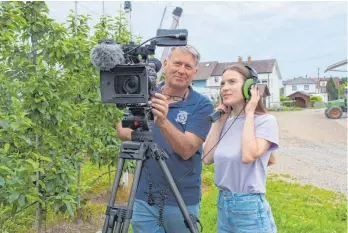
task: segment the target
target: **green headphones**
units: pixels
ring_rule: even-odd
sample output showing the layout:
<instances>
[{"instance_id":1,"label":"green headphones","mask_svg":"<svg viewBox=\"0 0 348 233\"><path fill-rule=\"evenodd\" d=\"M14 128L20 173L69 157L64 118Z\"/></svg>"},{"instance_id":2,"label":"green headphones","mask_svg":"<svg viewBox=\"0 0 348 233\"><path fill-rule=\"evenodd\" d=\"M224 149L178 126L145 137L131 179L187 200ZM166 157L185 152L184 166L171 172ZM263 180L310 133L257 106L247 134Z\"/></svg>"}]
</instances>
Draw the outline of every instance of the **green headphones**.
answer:
<instances>
[{"instance_id":1,"label":"green headphones","mask_svg":"<svg viewBox=\"0 0 348 233\"><path fill-rule=\"evenodd\" d=\"M251 76L248 78L247 78L242 87L242 92L245 99L246 100L250 100L251 96L251 88L253 85L257 85L258 81L258 75L256 71L252 68L251 67L246 65L245 67L250 71Z\"/></svg>"}]
</instances>

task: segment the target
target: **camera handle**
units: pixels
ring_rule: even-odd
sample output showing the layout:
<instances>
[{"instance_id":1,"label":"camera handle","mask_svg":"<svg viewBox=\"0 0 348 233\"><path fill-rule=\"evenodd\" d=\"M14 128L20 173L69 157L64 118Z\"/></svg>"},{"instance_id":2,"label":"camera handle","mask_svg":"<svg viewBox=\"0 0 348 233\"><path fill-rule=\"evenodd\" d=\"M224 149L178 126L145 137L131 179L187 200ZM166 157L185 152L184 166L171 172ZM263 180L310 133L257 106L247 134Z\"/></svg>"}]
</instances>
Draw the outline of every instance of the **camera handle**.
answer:
<instances>
[{"instance_id":1,"label":"camera handle","mask_svg":"<svg viewBox=\"0 0 348 233\"><path fill-rule=\"evenodd\" d=\"M144 160L148 159L146 156L148 150L150 150L151 157L156 160L159 164L173 193L183 216L186 227L189 228L191 233L199 233L197 222L198 220L196 216L190 215L188 211L171 174L164 160L168 158L168 156L164 150L160 149L156 143L152 142L144 142L126 141L121 144L120 152L118 162L117 170L114 181L110 198L106 211L106 216L102 233L127 233L128 231L130 220L132 218L134 202ZM115 207L115 201L121 177L122 171L125 161L125 159L129 159L136 160L136 164L133 181L127 207L123 206Z\"/></svg>"}]
</instances>

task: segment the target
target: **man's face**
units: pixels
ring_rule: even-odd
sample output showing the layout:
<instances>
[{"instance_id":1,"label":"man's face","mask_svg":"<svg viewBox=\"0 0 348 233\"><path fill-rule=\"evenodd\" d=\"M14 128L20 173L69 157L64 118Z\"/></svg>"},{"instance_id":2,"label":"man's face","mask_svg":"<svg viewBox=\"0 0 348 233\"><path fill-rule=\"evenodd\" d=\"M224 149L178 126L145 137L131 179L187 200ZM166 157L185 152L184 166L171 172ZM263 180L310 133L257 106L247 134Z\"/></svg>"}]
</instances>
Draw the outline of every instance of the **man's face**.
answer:
<instances>
[{"instance_id":1,"label":"man's face","mask_svg":"<svg viewBox=\"0 0 348 233\"><path fill-rule=\"evenodd\" d=\"M196 63L194 57L189 53L184 52L179 49L174 49L169 60L164 60L164 71L166 76L165 79L167 84L174 88L187 88L191 83L197 71Z\"/></svg>"}]
</instances>

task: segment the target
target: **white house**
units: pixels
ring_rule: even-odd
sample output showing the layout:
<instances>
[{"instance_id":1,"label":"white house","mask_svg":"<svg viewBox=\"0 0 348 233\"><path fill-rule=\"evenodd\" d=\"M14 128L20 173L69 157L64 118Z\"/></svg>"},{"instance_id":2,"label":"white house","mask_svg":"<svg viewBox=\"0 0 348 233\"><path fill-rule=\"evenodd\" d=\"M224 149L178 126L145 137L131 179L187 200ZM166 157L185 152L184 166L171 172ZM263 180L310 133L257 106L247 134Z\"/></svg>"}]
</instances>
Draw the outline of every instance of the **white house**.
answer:
<instances>
[{"instance_id":1,"label":"white house","mask_svg":"<svg viewBox=\"0 0 348 233\"><path fill-rule=\"evenodd\" d=\"M305 78L299 77L301 78L296 78L289 80L287 80L283 82L284 88L284 96L289 96L296 92L300 92L305 93L309 96L320 96L325 103L328 102L328 94L326 88L327 83L330 78ZM339 78L335 77L334 76L333 80L336 86L338 87L340 80Z\"/></svg>"},{"instance_id":2,"label":"white house","mask_svg":"<svg viewBox=\"0 0 348 233\"><path fill-rule=\"evenodd\" d=\"M314 80L306 78L298 77L300 78L295 78L290 80L284 81L283 86L284 84L284 96L288 96L291 95L296 92L304 92L308 94L312 94L316 93L316 83Z\"/></svg>"},{"instance_id":3,"label":"white house","mask_svg":"<svg viewBox=\"0 0 348 233\"><path fill-rule=\"evenodd\" d=\"M280 105L280 91L281 79L282 79L277 61L276 59L264 60L251 60L250 55L247 62L243 62L241 57L238 58L238 62L220 63L216 61L206 62L200 63L198 69L198 73L192 82L193 86L199 86L200 88L205 87L205 92L213 98L217 98L219 91L221 80L222 73L225 68L231 65L239 63L241 64L248 65L257 71L260 84L266 84L268 91L269 89L270 96L265 97L264 102L266 108L277 107Z\"/></svg>"}]
</instances>

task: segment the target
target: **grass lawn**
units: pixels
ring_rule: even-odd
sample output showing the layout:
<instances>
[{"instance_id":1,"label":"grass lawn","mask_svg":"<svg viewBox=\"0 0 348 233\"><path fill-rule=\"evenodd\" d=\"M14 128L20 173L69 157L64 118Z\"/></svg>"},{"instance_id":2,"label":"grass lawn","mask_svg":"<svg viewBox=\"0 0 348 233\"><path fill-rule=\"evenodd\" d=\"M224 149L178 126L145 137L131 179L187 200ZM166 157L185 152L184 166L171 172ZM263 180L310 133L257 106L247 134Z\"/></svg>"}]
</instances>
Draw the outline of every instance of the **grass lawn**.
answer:
<instances>
[{"instance_id":1,"label":"grass lawn","mask_svg":"<svg viewBox=\"0 0 348 233\"><path fill-rule=\"evenodd\" d=\"M282 178L288 180L292 178L288 175L274 175L268 177L267 184L267 192L266 197L271 205L274 216L279 233L347 233L347 200L344 195L321 189L308 185L303 186L295 183L283 181ZM103 223L100 216L104 216L105 210L105 203L108 199L104 196L98 198L103 191L107 190L108 180L108 175L104 176L90 187L87 186L102 173L108 170L104 167L101 171L100 169L88 162L82 167L82 182L85 186L82 190L85 194L83 200L83 204L81 216L83 222L76 225L76 219L62 214L56 215L51 208L47 210L47 229L53 230L57 230L57 225L65 225L75 230L68 232L83 232L88 233L100 228ZM216 233L217 225L216 223L217 213L216 203L218 191L213 182L214 172L214 166L203 166L203 183L205 184L201 206L200 220L203 226L204 233ZM18 233L25 232L37 232L31 227L35 218L35 207L29 208L5 223L5 226L0 227L0 232L14 232ZM82 229L81 226L89 225L89 229ZM112 183L115 172L111 174L111 181ZM131 226L129 232L131 232Z\"/></svg>"},{"instance_id":2,"label":"grass lawn","mask_svg":"<svg viewBox=\"0 0 348 233\"><path fill-rule=\"evenodd\" d=\"M266 197L272 208L272 210L279 233L347 233L347 200L344 195L322 189L317 188L311 185L301 185L297 183L291 183L281 180L282 175L274 175L268 177L267 184L267 190ZM203 197L201 204L201 215L200 219L203 224L205 233L216 233L217 225L216 220L217 216L216 199L217 201L218 189L214 186L210 186L210 188ZM203 178L204 182L210 183L210 177L214 169L205 167L204 172ZM288 174L283 176L288 179Z\"/></svg>"}]
</instances>

